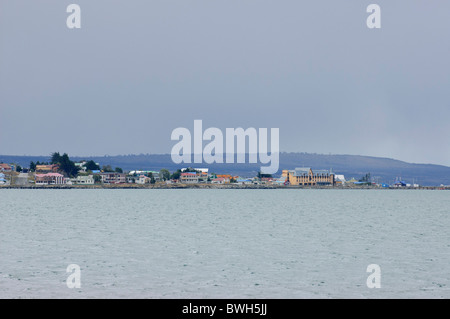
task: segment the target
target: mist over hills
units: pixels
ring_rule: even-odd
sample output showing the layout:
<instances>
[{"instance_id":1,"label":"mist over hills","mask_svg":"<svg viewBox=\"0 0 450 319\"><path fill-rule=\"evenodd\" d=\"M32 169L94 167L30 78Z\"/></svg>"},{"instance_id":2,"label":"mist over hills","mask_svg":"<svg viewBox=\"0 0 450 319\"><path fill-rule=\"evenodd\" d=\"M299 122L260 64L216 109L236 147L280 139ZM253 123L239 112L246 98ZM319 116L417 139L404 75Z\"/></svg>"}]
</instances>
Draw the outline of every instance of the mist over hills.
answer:
<instances>
[{"instance_id":1,"label":"mist over hills","mask_svg":"<svg viewBox=\"0 0 450 319\"><path fill-rule=\"evenodd\" d=\"M347 180L353 177L358 179L369 172L375 181L381 183L393 183L397 178L410 183L418 183L423 186L450 185L450 167L432 164L421 164L409 163L393 159L358 155L331 155L304 153L280 153L280 163L278 173L274 176L280 176L283 169L293 169L297 167L311 167L315 169L332 169L334 173L344 175ZM101 165L109 165L113 167L121 167L124 171L137 170L153 170L158 171L163 168L173 171L185 167L209 168L210 172L221 173L228 173L245 177L254 177L260 169L261 163L253 164L246 163L240 164L204 164L173 164L170 154L150 154L82 157L69 155L72 161L93 160ZM0 162L9 163L15 163L25 167L29 166L30 161L37 161L44 162L49 161L50 156L22 156L0 155Z\"/></svg>"}]
</instances>

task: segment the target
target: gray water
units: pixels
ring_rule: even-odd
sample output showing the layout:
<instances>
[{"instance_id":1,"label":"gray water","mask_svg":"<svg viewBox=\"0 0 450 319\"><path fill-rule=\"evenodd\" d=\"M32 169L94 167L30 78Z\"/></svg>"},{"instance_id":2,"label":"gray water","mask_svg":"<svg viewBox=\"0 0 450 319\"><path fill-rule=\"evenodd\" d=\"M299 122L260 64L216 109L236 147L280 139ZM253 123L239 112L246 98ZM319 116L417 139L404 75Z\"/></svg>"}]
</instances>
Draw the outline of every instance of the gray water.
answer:
<instances>
[{"instance_id":1,"label":"gray water","mask_svg":"<svg viewBox=\"0 0 450 319\"><path fill-rule=\"evenodd\" d=\"M192 189L174 190L29 190L0 189L0 298L450 298L450 191L404 190L198 190ZM66 281L69 275L66 271L68 264L78 264L81 270L81 288L67 288ZM369 264L378 264L381 270L380 288L368 288L366 282L370 273L366 271Z\"/></svg>"}]
</instances>

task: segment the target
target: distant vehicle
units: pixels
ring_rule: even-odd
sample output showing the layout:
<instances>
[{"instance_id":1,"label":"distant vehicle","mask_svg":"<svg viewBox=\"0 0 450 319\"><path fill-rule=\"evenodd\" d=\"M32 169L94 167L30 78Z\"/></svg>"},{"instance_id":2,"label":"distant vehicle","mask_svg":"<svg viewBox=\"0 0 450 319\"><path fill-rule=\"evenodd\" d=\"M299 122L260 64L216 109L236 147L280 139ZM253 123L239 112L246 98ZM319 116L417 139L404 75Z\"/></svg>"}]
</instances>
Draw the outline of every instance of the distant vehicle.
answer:
<instances>
[{"instance_id":1,"label":"distant vehicle","mask_svg":"<svg viewBox=\"0 0 450 319\"><path fill-rule=\"evenodd\" d=\"M394 184L395 187L406 187L407 185L407 183L403 181L396 181Z\"/></svg>"},{"instance_id":2,"label":"distant vehicle","mask_svg":"<svg viewBox=\"0 0 450 319\"><path fill-rule=\"evenodd\" d=\"M22 171L22 173L28 173L28 169L27 168L23 168Z\"/></svg>"}]
</instances>

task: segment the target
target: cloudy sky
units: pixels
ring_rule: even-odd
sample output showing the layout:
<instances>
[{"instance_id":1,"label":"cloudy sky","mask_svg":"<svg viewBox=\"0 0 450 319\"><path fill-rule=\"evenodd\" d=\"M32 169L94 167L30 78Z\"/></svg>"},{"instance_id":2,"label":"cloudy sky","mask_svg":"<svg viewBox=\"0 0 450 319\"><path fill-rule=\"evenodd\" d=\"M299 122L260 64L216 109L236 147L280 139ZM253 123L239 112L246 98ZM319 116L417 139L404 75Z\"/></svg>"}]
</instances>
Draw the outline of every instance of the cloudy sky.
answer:
<instances>
[{"instance_id":1,"label":"cloudy sky","mask_svg":"<svg viewBox=\"0 0 450 319\"><path fill-rule=\"evenodd\" d=\"M194 119L202 119L204 127L280 128L280 151L370 155L394 158L411 162L450 165L450 1L383 0L368 1L328 0L314 1L282 0L133 0L129 1L45 0L36 1L0 0L0 155L46 155L54 151L66 152L70 155L106 155L152 153L169 153L175 142L170 140L171 131L180 126L193 130ZM66 8L72 2L81 6L81 29L68 29ZM372 2L381 6L381 29L368 29L366 8Z\"/></svg>"}]
</instances>

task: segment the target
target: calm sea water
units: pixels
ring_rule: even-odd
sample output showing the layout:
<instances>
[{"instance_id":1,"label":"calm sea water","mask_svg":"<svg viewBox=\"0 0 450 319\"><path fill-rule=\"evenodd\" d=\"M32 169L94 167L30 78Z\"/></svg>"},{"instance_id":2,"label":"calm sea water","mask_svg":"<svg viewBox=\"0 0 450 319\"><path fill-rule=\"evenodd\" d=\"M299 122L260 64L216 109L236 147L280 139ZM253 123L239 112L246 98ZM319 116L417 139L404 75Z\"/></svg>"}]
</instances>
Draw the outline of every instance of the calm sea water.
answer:
<instances>
[{"instance_id":1,"label":"calm sea water","mask_svg":"<svg viewBox=\"0 0 450 319\"><path fill-rule=\"evenodd\" d=\"M18 190L0 190L0 298L450 298L450 191L357 190L224 190ZM369 289L366 284L368 264L379 264L381 271L381 288ZM66 268L71 263L81 267L81 288L68 289Z\"/></svg>"}]
</instances>

